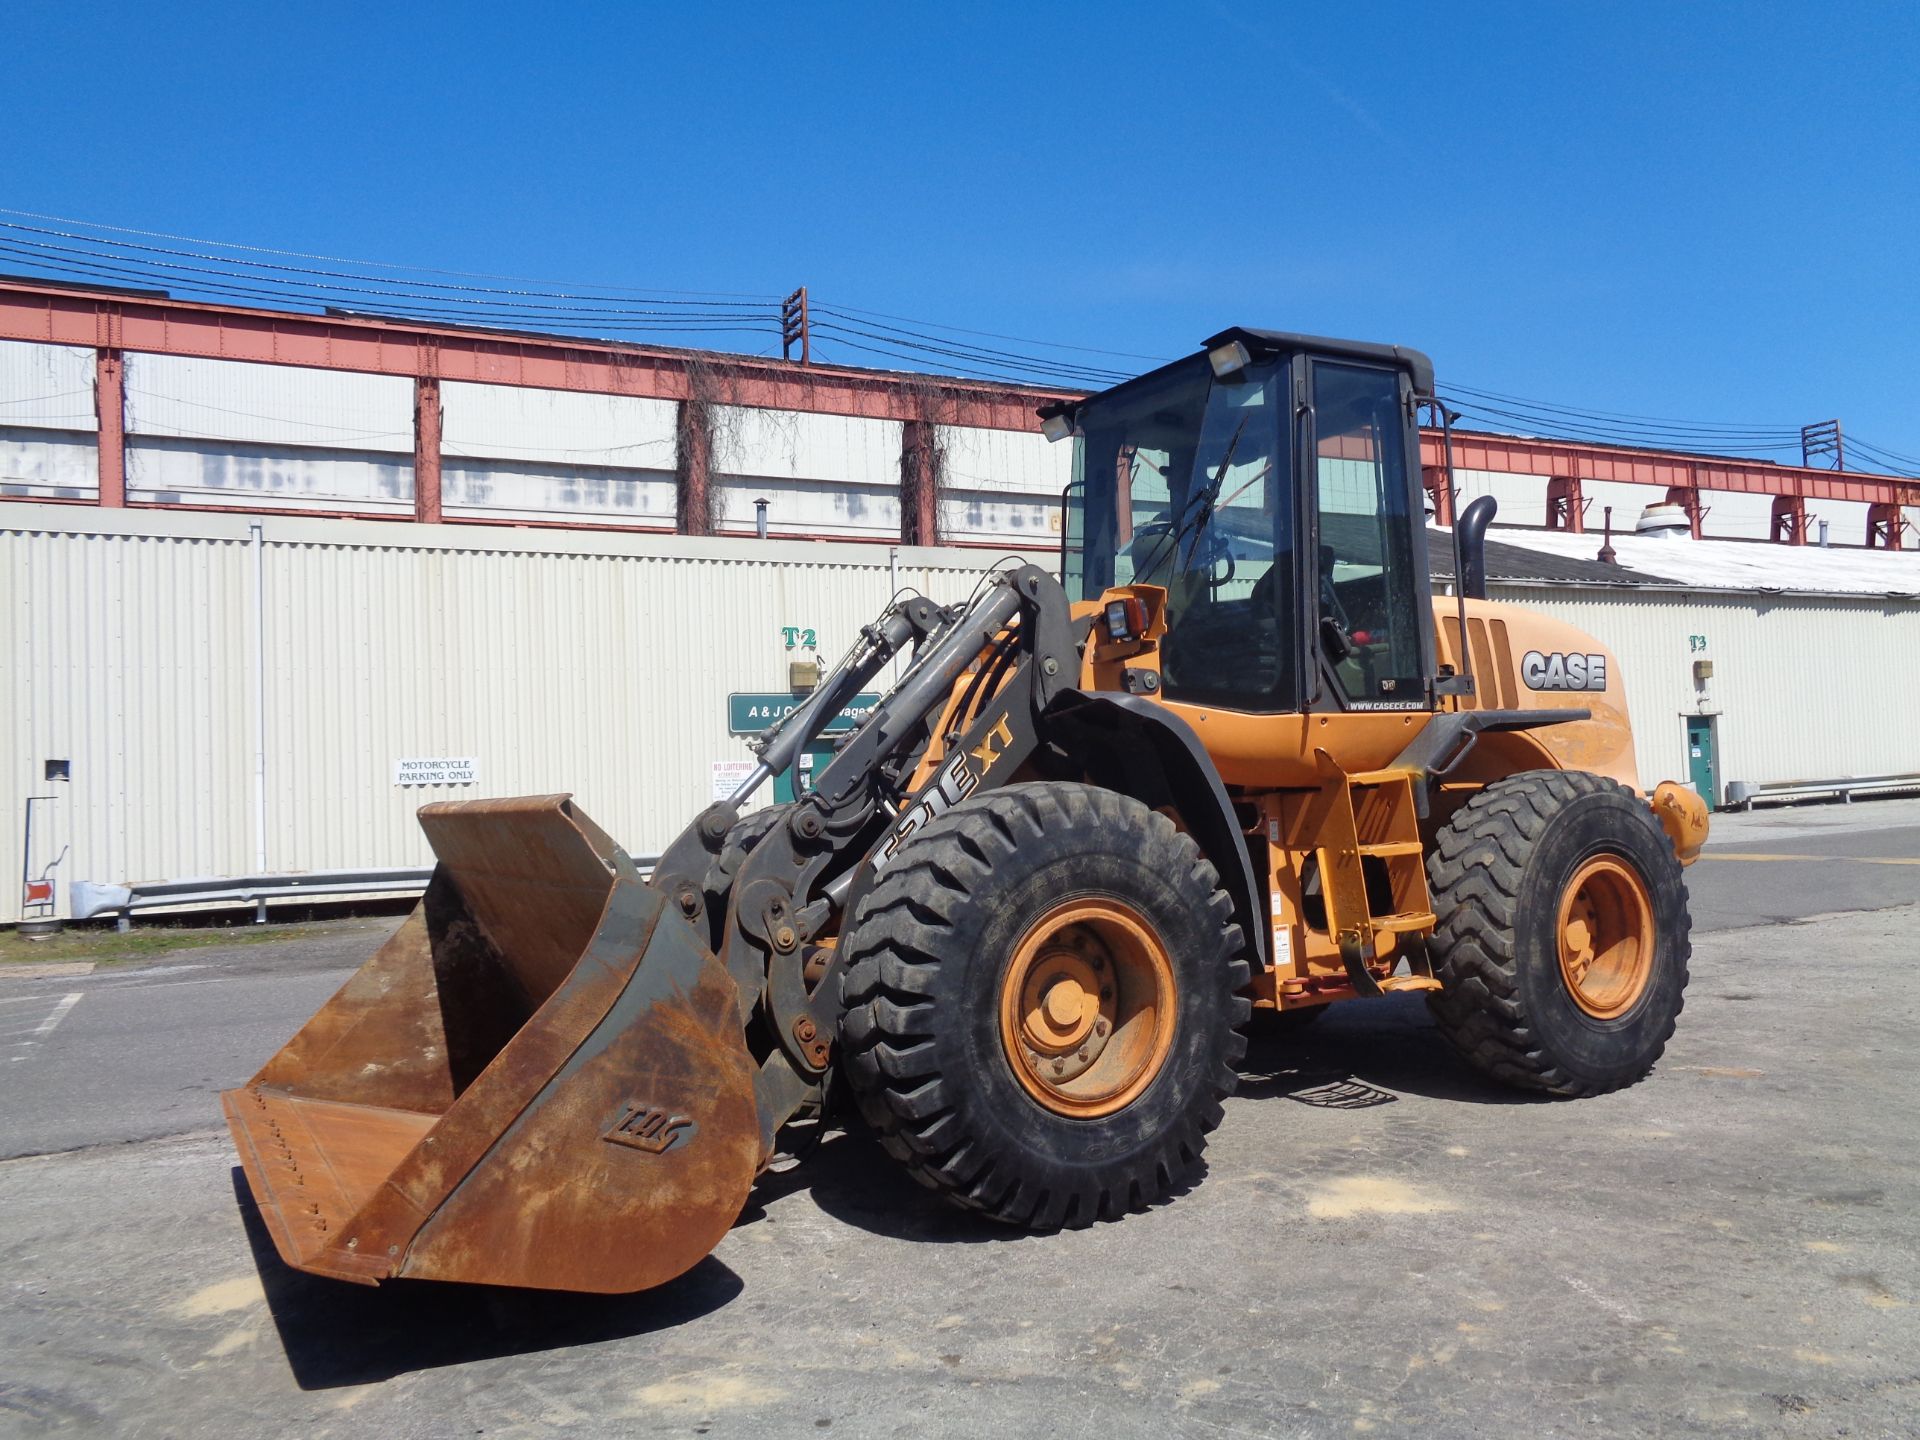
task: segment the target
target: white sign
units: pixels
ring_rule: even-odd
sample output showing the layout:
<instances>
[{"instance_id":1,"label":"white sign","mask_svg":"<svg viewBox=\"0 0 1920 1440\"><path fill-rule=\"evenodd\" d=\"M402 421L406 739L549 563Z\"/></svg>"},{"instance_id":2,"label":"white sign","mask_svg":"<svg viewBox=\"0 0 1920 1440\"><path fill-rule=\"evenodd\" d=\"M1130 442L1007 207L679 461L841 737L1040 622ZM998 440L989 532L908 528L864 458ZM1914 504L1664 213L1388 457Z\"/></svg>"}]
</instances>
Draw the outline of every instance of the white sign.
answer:
<instances>
[{"instance_id":1,"label":"white sign","mask_svg":"<svg viewBox=\"0 0 1920 1440\"><path fill-rule=\"evenodd\" d=\"M476 784L478 779L478 763L476 758L407 758L394 761L394 785L399 786Z\"/></svg>"},{"instance_id":2,"label":"white sign","mask_svg":"<svg viewBox=\"0 0 1920 1440\"><path fill-rule=\"evenodd\" d=\"M716 801L728 800L752 773L758 763L752 759L727 759L711 761L711 798Z\"/></svg>"}]
</instances>

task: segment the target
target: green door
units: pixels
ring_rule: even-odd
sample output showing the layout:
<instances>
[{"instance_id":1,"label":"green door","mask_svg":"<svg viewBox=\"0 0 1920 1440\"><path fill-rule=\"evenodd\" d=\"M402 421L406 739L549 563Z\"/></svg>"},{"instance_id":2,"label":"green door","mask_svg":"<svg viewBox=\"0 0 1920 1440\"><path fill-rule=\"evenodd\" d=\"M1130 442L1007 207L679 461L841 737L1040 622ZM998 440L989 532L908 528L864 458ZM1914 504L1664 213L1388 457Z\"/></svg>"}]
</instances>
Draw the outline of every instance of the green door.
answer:
<instances>
[{"instance_id":1,"label":"green door","mask_svg":"<svg viewBox=\"0 0 1920 1440\"><path fill-rule=\"evenodd\" d=\"M1686 720L1689 772L1690 783L1706 802L1710 810L1717 808L1717 762L1714 752L1714 732L1711 716L1688 716Z\"/></svg>"}]
</instances>

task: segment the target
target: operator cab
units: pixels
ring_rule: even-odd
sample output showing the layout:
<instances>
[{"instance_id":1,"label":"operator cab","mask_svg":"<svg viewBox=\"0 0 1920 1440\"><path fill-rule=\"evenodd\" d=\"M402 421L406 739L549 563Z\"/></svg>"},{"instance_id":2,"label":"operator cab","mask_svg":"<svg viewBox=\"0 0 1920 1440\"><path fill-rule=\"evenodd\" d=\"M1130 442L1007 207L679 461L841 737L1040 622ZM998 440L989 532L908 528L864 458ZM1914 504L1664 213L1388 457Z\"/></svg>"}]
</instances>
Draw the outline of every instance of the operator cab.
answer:
<instances>
[{"instance_id":1,"label":"operator cab","mask_svg":"<svg viewBox=\"0 0 1920 1440\"><path fill-rule=\"evenodd\" d=\"M1235 328L1214 337L1200 353L1078 402L1041 411L1049 435L1075 438L1074 478L1065 496L1062 578L1071 601L1097 600L1108 587L1149 583L1167 590L1167 633L1161 644L1162 683L1168 700L1263 713L1318 709L1432 709L1434 666L1415 406L1432 391L1432 366L1425 356L1404 348Z\"/></svg>"}]
</instances>

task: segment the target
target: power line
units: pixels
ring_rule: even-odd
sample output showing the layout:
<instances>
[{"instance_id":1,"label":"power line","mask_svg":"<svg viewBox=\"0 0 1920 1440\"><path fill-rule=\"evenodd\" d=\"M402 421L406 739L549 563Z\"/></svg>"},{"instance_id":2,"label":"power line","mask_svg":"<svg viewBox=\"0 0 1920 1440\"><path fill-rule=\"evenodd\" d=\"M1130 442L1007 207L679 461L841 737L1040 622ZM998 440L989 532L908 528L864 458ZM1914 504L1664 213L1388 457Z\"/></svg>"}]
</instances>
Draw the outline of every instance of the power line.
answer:
<instances>
[{"instance_id":1,"label":"power line","mask_svg":"<svg viewBox=\"0 0 1920 1440\"><path fill-rule=\"evenodd\" d=\"M116 280L232 301L302 306L410 321L577 333L583 328L642 335L778 335L777 296L762 293L602 286L364 260L187 236L0 207L0 252L44 269L96 281ZM813 330L850 351L977 379L1093 390L1131 378L1136 373L1070 357L1083 354L1160 363L1163 357L973 329L849 305L823 305L815 301ZM1456 383L1444 398L1465 417L1565 438L1708 454L1799 453L1800 426L1688 420L1533 399ZM1882 465L1920 468L1920 458L1849 435L1849 447ZM450 277L398 281L390 275Z\"/></svg>"},{"instance_id":2,"label":"power line","mask_svg":"<svg viewBox=\"0 0 1920 1440\"><path fill-rule=\"evenodd\" d=\"M1124 358L1148 360L1158 364L1168 363L1169 357L1106 349L1006 335L1001 333L969 329L851 306L842 306L841 309L855 315L891 320L953 334L970 335L1007 341L1014 343L1038 345L1044 348L1065 350Z\"/></svg>"},{"instance_id":3,"label":"power line","mask_svg":"<svg viewBox=\"0 0 1920 1440\"><path fill-rule=\"evenodd\" d=\"M0 214L76 226L87 229L159 239L255 254L266 254L384 270L452 276L457 278L503 280L529 284L560 284L564 282L482 272L472 272L341 257L294 250L272 248L112 225L29 211L0 207ZM606 286L601 288L637 295L679 295L764 300L778 300L778 295L749 292L664 290Z\"/></svg>"},{"instance_id":4,"label":"power line","mask_svg":"<svg viewBox=\"0 0 1920 1440\"><path fill-rule=\"evenodd\" d=\"M236 280L218 277L179 279L145 261L116 264L104 259L72 258L0 240L0 253L31 261L41 268L93 279L127 280L231 300L303 304L320 307L339 307L355 293L380 302L365 310L408 319L527 328L543 325L580 327L586 321L607 329L677 333L764 333L774 327L770 314L712 312L683 317L643 311L554 312L504 312L492 307L405 292L349 291L345 287L319 288L249 284L247 276Z\"/></svg>"},{"instance_id":5,"label":"power line","mask_svg":"<svg viewBox=\"0 0 1920 1440\"><path fill-rule=\"evenodd\" d=\"M1522 407L1608 421L1619 420L1649 422L1655 426L1695 430L1709 430L1743 434L1755 433L1798 438L1799 427L1758 423L1706 422L1632 413L1580 408L1555 402L1539 401L1454 383L1448 387L1451 392Z\"/></svg>"},{"instance_id":6,"label":"power line","mask_svg":"<svg viewBox=\"0 0 1920 1440\"><path fill-rule=\"evenodd\" d=\"M841 320L865 335L877 329L898 338L896 343L969 353L978 357L1008 360L1109 379L1131 378L1131 373L1074 361L1055 360L981 346L874 321L859 320L847 311L815 302L812 313L828 315Z\"/></svg>"},{"instance_id":7,"label":"power line","mask_svg":"<svg viewBox=\"0 0 1920 1440\"><path fill-rule=\"evenodd\" d=\"M986 368L1011 369L1030 374L1046 374L1060 380L1103 387L1125 377L1114 372L1093 371L1085 367L1029 357L942 344L929 340L879 333L856 324L837 324L830 320L815 320L814 332L853 336L923 356L939 356ZM815 306L814 315L833 315L832 311Z\"/></svg>"},{"instance_id":8,"label":"power line","mask_svg":"<svg viewBox=\"0 0 1920 1440\"><path fill-rule=\"evenodd\" d=\"M50 239L69 239L85 245L105 246L147 254L211 261L223 267L238 266L270 273L261 278L284 284L278 277L288 274L306 279L366 281L373 278L358 273L285 266L231 257L116 241L97 241L93 237L0 221L0 227L20 233L52 237L48 240L22 242L73 255L97 255L99 251L52 244ZM416 286L460 295L511 296L552 300L596 300L627 308L636 303L616 296L587 292L489 288L418 280ZM649 305L682 307L691 310L737 310L743 307L714 300L647 298ZM153 265L164 269L232 276L230 269L209 270L203 266L177 265L162 261L142 261L112 254L112 259ZM377 282L379 294L395 289L389 282ZM327 285L321 288L351 289L355 287ZM489 303L511 304L515 301L500 300Z\"/></svg>"},{"instance_id":9,"label":"power line","mask_svg":"<svg viewBox=\"0 0 1920 1440\"><path fill-rule=\"evenodd\" d=\"M1442 398L1463 417L1485 419L1498 426L1515 425L1524 433L1546 438L1567 438L1659 450L1683 449L1695 452L1736 456L1754 451L1799 454L1797 431L1793 440L1765 441L1675 433L1657 433L1629 427L1546 417L1494 406L1477 405L1449 393Z\"/></svg>"}]
</instances>

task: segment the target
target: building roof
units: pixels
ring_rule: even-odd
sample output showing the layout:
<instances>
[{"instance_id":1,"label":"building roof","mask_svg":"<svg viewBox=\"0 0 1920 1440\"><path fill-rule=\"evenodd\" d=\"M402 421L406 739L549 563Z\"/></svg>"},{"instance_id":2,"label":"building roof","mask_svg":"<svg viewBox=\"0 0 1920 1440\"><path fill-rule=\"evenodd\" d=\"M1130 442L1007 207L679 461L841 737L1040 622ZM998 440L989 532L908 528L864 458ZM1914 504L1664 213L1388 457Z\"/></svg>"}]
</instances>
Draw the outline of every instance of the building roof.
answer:
<instances>
[{"instance_id":1,"label":"building roof","mask_svg":"<svg viewBox=\"0 0 1920 1440\"><path fill-rule=\"evenodd\" d=\"M1663 585L1672 583L1663 577L1617 564L1603 564L1595 558L1601 542L1595 536L1583 554L1559 555L1514 542L1516 536L1533 533L1503 530L1489 534L1485 543L1488 578L1493 581L1619 585ZM1430 572L1436 580L1454 579L1452 536L1447 529L1429 529Z\"/></svg>"},{"instance_id":2,"label":"building roof","mask_svg":"<svg viewBox=\"0 0 1920 1440\"><path fill-rule=\"evenodd\" d=\"M1611 537L1619 563L1604 566L1595 559L1603 543L1602 535L1502 527L1488 535L1488 578L1495 581L1671 587L1751 593L1852 594L1920 600L1920 552L1873 550L1855 547L1791 546L1772 542L1626 534ZM1434 575L1452 576L1451 538L1447 531L1433 531L1430 550Z\"/></svg>"}]
</instances>

